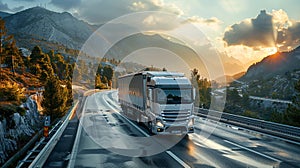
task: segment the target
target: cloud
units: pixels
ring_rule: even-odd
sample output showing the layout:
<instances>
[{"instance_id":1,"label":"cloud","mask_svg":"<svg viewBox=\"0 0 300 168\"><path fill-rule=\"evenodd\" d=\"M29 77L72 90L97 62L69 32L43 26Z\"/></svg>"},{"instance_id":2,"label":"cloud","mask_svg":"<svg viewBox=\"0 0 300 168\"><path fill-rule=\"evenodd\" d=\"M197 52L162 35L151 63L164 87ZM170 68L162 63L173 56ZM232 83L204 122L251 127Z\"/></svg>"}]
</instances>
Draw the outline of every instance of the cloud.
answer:
<instances>
[{"instance_id":1,"label":"cloud","mask_svg":"<svg viewBox=\"0 0 300 168\"><path fill-rule=\"evenodd\" d=\"M17 12L22 10L26 7L22 6L18 6L20 7L16 7L10 10L14 11L12 12Z\"/></svg>"},{"instance_id":2,"label":"cloud","mask_svg":"<svg viewBox=\"0 0 300 168\"><path fill-rule=\"evenodd\" d=\"M35 2L37 0L15 0L13 1L17 1L30 2Z\"/></svg>"},{"instance_id":3,"label":"cloud","mask_svg":"<svg viewBox=\"0 0 300 168\"><path fill-rule=\"evenodd\" d=\"M133 0L79 0L68 0L64 1L60 0L51 0L51 3L57 7L61 8L61 9L73 11L73 14L81 18L86 20L91 23L104 23L120 16L134 12L151 11L163 11L172 13L178 15L182 15L183 11L175 5L171 3L164 3L163 0L143 0L139 1Z\"/></svg>"},{"instance_id":4,"label":"cloud","mask_svg":"<svg viewBox=\"0 0 300 168\"><path fill-rule=\"evenodd\" d=\"M160 12L156 13L152 13L152 14L147 16L142 22L143 24L144 30L150 30L163 31L167 31L172 30L181 26L181 24L177 16L178 15L170 15L165 13L161 13Z\"/></svg>"},{"instance_id":5,"label":"cloud","mask_svg":"<svg viewBox=\"0 0 300 168\"><path fill-rule=\"evenodd\" d=\"M189 17L186 21L186 22L199 23L205 24L207 25L220 24L224 23L222 21L215 17L207 18L209 19L202 18L198 16L191 16L193 17Z\"/></svg>"},{"instance_id":6,"label":"cloud","mask_svg":"<svg viewBox=\"0 0 300 168\"><path fill-rule=\"evenodd\" d=\"M0 1L0 11L13 12L19 11L25 8L23 7L25 6L21 6L13 8L14 9L9 8L7 3L2 3L4 2Z\"/></svg>"},{"instance_id":7,"label":"cloud","mask_svg":"<svg viewBox=\"0 0 300 168\"><path fill-rule=\"evenodd\" d=\"M3 11L10 11L12 10L8 7L7 3L2 3L4 2L0 1L0 10Z\"/></svg>"},{"instance_id":8,"label":"cloud","mask_svg":"<svg viewBox=\"0 0 300 168\"><path fill-rule=\"evenodd\" d=\"M278 40L277 38L278 43L278 47L283 50L289 50L294 48L300 45L300 21L293 21L291 26L290 26L287 28L280 31L279 30L278 36Z\"/></svg>"},{"instance_id":9,"label":"cloud","mask_svg":"<svg viewBox=\"0 0 300 168\"><path fill-rule=\"evenodd\" d=\"M224 34L223 40L226 42L227 46L231 46L242 45L246 46L251 47L255 50L261 50L262 48L266 48L275 47L281 51L289 50L296 47L300 45L300 21L294 21L290 20L286 12L281 9L279 10L274 10L270 13L266 13L263 9L256 18L252 19L247 19L233 25L227 28Z\"/></svg>"},{"instance_id":10,"label":"cloud","mask_svg":"<svg viewBox=\"0 0 300 168\"><path fill-rule=\"evenodd\" d=\"M267 14L265 10L262 10L258 16L254 19L248 19L241 22L233 25L226 30L224 36L223 40L230 46L231 45L243 45L251 47L273 47L276 45L275 42L274 28L273 25L272 16L273 15Z\"/></svg>"},{"instance_id":11,"label":"cloud","mask_svg":"<svg viewBox=\"0 0 300 168\"><path fill-rule=\"evenodd\" d=\"M57 7L62 8L60 9L68 10L75 7L79 7L81 4L81 0L51 0L51 2L49 2ZM26 0L29 1L31 0Z\"/></svg>"}]
</instances>

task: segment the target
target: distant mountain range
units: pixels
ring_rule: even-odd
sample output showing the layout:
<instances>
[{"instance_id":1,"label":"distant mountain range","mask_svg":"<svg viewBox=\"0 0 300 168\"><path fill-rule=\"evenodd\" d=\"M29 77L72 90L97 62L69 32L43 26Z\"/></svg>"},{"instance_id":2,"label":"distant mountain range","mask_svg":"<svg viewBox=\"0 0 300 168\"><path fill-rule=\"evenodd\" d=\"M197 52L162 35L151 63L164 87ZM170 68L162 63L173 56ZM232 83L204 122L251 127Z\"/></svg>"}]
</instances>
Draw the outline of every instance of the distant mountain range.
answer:
<instances>
[{"instance_id":1,"label":"distant mountain range","mask_svg":"<svg viewBox=\"0 0 300 168\"><path fill-rule=\"evenodd\" d=\"M291 100L294 95L295 95L295 91L294 87L296 82L300 79L300 47L288 52L278 52L272 55L266 57L261 61L250 66L245 75L238 79L244 82L247 87L245 87L249 95L279 99Z\"/></svg>"},{"instance_id":2,"label":"distant mountain range","mask_svg":"<svg viewBox=\"0 0 300 168\"><path fill-rule=\"evenodd\" d=\"M297 48L289 52L278 52L272 55L266 57L261 61L250 66L247 71L246 73L241 79L246 81L258 79L266 79L271 78L278 75L284 75L285 73L289 73L296 70L300 70L300 47L297 47Z\"/></svg>"},{"instance_id":3,"label":"distant mountain range","mask_svg":"<svg viewBox=\"0 0 300 168\"><path fill-rule=\"evenodd\" d=\"M93 26L72 16L71 14L66 12L62 13L53 12L41 7L34 7L14 14L8 15L1 13L5 16L4 18L6 25L9 34L13 34L18 43L19 47L34 47L29 44L37 45L44 42L56 43L61 44L69 48L76 49L80 49L82 45L86 40L95 30L95 26Z\"/></svg>"},{"instance_id":4,"label":"distant mountain range","mask_svg":"<svg viewBox=\"0 0 300 168\"><path fill-rule=\"evenodd\" d=\"M10 13L2 12L0 10L0 17L2 18L12 15Z\"/></svg>"},{"instance_id":5,"label":"distant mountain range","mask_svg":"<svg viewBox=\"0 0 300 168\"><path fill-rule=\"evenodd\" d=\"M51 50L51 49L62 52L66 48L79 50L89 37L100 25L93 25L78 19L67 12L59 13L51 11L41 7L33 7L14 14L9 14L1 11L0 15L4 18L9 34L13 34L18 46L23 48L32 49L35 45L39 45L45 50ZM183 44L172 41L160 35L153 35L139 34L128 37L121 41L116 49L113 48L114 54L127 54L139 48L146 47L159 47L167 49L184 57L193 64L194 64L193 60L189 60L190 57L196 54L193 50ZM244 71L245 69L242 63L238 60L232 57L227 56L224 52L219 54L223 62L225 73L232 75ZM197 69L203 69L206 67L199 64Z\"/></svg>"}]
</instances>

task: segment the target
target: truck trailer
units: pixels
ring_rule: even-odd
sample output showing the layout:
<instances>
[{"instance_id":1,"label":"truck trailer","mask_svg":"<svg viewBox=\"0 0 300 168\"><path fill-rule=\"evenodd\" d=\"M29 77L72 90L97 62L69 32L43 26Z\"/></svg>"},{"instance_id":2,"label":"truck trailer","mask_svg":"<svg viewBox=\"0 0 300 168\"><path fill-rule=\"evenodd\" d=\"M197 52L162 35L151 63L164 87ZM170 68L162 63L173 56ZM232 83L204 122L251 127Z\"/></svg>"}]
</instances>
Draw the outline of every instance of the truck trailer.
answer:
<instances>
[{"instance_id":1,"label":"truck trailer","mask_svg":"<svg viewBox=\"0 0 300 168\"><path fill-rule=\"evenodd\" d=\"M143 123L148 127L150 132L154 134L185 134L194 132L194 117L193 113L195 96L195 91L190 81L183 73L160 71L144 71L125 75L118 78L118 95L123 113L127 118L137 121L139 123Z\"/></svg>"}]
</instances>

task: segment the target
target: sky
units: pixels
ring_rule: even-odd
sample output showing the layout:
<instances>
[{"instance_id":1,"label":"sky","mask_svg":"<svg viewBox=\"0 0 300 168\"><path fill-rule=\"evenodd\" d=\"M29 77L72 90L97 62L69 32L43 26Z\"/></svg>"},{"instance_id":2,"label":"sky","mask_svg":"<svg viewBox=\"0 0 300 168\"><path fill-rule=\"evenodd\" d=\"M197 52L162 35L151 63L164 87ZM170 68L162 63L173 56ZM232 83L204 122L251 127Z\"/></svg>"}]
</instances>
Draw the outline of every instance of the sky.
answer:
<instances>
[{"instance_id":1,"label":"sky","mask_svg":"<svg viewBox=\"0 0 300 168\"><path fill-rule=\"evenodd\" d=\"M300 16L299 12L300 0L187 0L94 0L0 0L0 10L12 13L32 7L37 6L42 6L50 10L61 12L66 11L78 18L93 24L101 24L126 14L134 12L151 11L158 11L169 12L183 18L198 27L218 50L219 52L224 53L239 60L244 64L261 60L265 56L272 54L278 51L288 51L296 47L300 44ZM172 29L180 27L176 24Z\"/></svg>"}]
</instances>

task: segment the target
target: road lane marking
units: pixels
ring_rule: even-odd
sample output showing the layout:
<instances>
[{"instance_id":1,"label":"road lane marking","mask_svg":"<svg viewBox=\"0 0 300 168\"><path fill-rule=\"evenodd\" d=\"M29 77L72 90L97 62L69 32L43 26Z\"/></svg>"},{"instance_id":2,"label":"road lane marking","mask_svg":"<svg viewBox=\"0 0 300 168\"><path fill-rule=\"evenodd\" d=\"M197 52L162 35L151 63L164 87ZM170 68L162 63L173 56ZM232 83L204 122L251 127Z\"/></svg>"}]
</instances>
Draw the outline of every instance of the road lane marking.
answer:
<instances>
[{"instance_id":1,"label":"road lane marking","mask_svg":"<svg viewBox=\"0 0 300 168\"><path fill-rule=\"evenodd\" d=\"M170 151L166 151L166 153L174 159L185 168L192 168L190 166L183 161L177 156L172 152Z\"/></svg>"},{"instance_id":2,"label":"road lane marking","mask_svg":"<svg viewBox=\"0 0 300 168\"><path fill-rule=\"evenodd\" d=\"M182 166L185 168L192 168L182 160L172 152L170 151L166 151L167 154L176 161ZM133 126L145 136L148 137L150 137L150 135L148 134L140 128L135 124L122 115L119 115L124 119L130 124ZM114 108L111 104L107 102L108 101L104 99L104 96L103 98L104 102L111 108L115 111L120 111L115 109L117 108ZM108 96L107 97L108 99Z\"/></svg>"},{"instance_id":3,"label":"road lane marking","mask_svg":"<svg viewBox=\"0 0 300 168\"><path fill-rule=\"evenodd\" d=\"M79 146L80 138L82 131L83 128L82 125L83 120L86 107L87 100L87 96L84 100L83 107L82 106L81 116L78 120L78 126L76 135L73 146L71 153L70 159L68 164L67 167L70 168L75 167L75 164L78 151ZM79 108L78 109L79 111Z\"/></svg>"},{"instance_id":4,"label":"road lane marking","mask_svg":"<svg viewBox=\"0 0 300 168\"><path fill-rule=\"evenodd\" d=\"M226 140L223 140L226 142L230 144L243 149L256 154L269 159L277 162L282 162L282 161L272 157L256 151L240 145L230 141Z\"/></svg>"}]
</instances>

